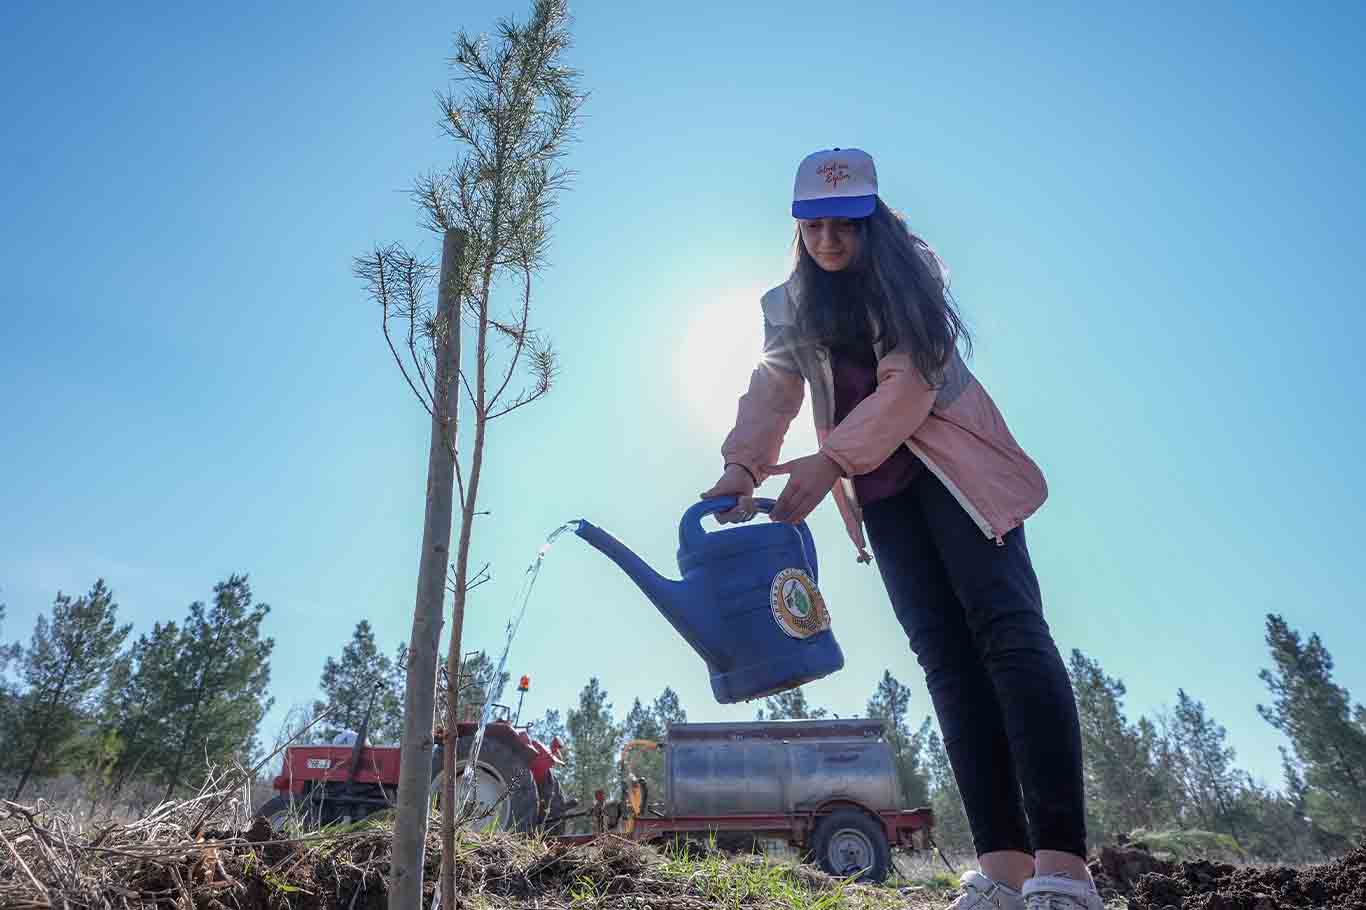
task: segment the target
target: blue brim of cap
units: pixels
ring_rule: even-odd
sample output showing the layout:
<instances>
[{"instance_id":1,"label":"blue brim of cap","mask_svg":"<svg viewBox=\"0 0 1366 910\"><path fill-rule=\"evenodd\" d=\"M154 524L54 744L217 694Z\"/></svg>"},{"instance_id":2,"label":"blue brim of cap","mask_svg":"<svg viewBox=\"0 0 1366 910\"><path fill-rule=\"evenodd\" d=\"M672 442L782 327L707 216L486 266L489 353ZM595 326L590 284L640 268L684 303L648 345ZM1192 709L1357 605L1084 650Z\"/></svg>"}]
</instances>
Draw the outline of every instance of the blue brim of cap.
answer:
<instances>
[{"instance_id":1,"label":"blue brim of cap","mask_svg":"<svg viewBox=\"0 0 1366 910\"><path fill-rule=\"evenodd\" d=\"M792 217L800 219L814 219L831 217L842 218L862 218L870 216L876 208L877 197L875 194L855 197L830 197L797 201L792 202Z\"/></svg>"}]
</instances>

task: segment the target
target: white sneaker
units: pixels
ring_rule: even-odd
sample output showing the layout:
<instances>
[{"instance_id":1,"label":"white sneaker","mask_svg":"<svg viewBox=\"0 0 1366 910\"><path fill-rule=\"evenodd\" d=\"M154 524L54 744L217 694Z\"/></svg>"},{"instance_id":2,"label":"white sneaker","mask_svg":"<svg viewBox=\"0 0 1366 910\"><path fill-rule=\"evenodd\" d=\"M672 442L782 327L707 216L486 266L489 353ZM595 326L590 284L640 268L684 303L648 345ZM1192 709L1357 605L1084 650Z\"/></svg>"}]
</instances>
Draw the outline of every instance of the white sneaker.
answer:
<instances>
[{"instance_id":1,"label":"white sneaker","mask_svg":"<svg viewBox=\"0 0 1366 910\"><path fill-rule=\"evenodd\" d=\"M1034 876L1024 883L1022 894L1026 910L1105 910L1103 901L1091 883L1078 881L1067 875Z\"/></svg>"},{"instance_id":2,"label":"white sneaker","mask_svg":"<svg viewBox=\"0 0 1366 910\"><path fill-rule=\"evenodd\" d=\"M948 910L1025 910L1026 906L1021 893L976 871L967 871L962 876L960 882L963 893L950 904Z\"/></svg>"}]
</instances>

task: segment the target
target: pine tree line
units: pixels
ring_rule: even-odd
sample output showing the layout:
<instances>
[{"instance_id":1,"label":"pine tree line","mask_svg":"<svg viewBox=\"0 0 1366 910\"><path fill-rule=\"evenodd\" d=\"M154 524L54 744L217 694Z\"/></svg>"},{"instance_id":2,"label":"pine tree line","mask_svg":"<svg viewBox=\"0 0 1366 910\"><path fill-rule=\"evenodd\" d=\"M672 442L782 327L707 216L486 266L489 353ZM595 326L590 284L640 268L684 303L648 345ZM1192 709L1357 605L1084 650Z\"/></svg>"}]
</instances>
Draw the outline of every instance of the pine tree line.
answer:
<instances>
[{"instance_id":1,"label":"pine tree line","mask_svg":"<svg viewBox=\"0 0 1366 910\"><path fill-rule=\"evenodd\" d=\"M164 799L197 791L209 766L251 765L265 752L258 738L260 723L274 702L267 692L274 641L261 633L270 606L255 601L246 575L234 575L214 587L212 601L191 603L183 620L154 623L151 630L131 640L131 624L118 624L119 606L103 578L79 598L58 592L49 611L36 619L29 643L0 644L0 795L15 799L33 790L34 782L71 774L80 779L89 802L111 809L119 802L139 812ZM361 621L339 656L325 658L319 682L321 698L290 712L271 749L287 742L327 742L343 731L357 731L369 712L369 741L395 743L402 728L401 694L406 666L403 646L391 657L379 651L369 622ZM479 652L462 665L461 703L473 717L495 683L494 666Z\"/></svg>"},{"instance_id":2,"label":"pine tree line","mask_svg":"<svg viewBox=\"0 0 1366 910\"><path fill-rule=\"evenodd\" d=\"M407 670L406 643L400 643L391 659L379 649L369 620L360 620L338 658L326 657L319 681L320 698L291 712L277 738L277 746L287 741L298 743L326 743L344 733L358 733L365 724L368 742L376 744L398 744L403 731L402 702ZM492 660L481 650L465 656L461 663L458 705L462 722L476 719L493 692L505 695L510 673L498 674ZM435 717L443 718L450 685L444 678L439 686ZM442 654L439 666L445 667L446 657Z\"/></svg>"},{"instance_id":3,"label":"pine tree line","mask_svg":"<svg viewBox=\"0 0 1366 910\"><path fill-rule=\"evenodd\" d=\"M182 621L159 622L134 640L130 624L120 624L114 594L102 579L77 598L58 592L49 612L37 618L28 643L0 644L0 785L14 799L40 779L75 773L93 794L111 802L132 790L143 803L196 790L208 765L246 764L262 752L257 728L273 702L267 692L273 641L261 632L270 607L254 601L246 576L234 575L214 587L212 601L191 603ZM1173 706L1133 721L1125 713L1126 686L1080 650L1071 652L1068 668L1077 698L1084 747L1088 824L1093 844L1167 831L1207 832L1234 853L1295 863L1339 852L1366 836L1366 710L1333 680L1333 658L1316 634L1306 638L1277 615L1268 615L1264 632L1271 665L1258 673L1270 700L1258 712L1290 741L1282 751L1283 780L1273 789L1239 768L1225 731L1196 695L1178 687ZM318 698L293 710L274 742L327 742L366 723L373 743L398 742L406 663L402 645L390 656L379 647L369 622L362 620L340 654L323 659ZM620 751L631 740L658 740L689 715L668 686L648 702L637 697L621 717L598 679L591 678L571 708L548 710L530 725L539 738L564 743L567 765L559 772L566 795L590 804L597 789L615 794L621 784ZM938 839L961 853L971 849L970 834L944 744L926 711L912 712L910 689L886 670L865 705L864 716L884 720L904 804L936 809ZM472 720L494 693L509 699L507 672L499 675L488 656L478 651L465 659L459 679L463 719ZM832 716L799 688L764 699L757 720ZM657 802L665 795L663 756L658 752L636 751L631 766Z\"/></svg>"},{"instance_id":4,"label":"pine tree line","mask_svg":"<svg viewBox=\"0 0 1366 910\"><path fill-rule=\"evenodd\" d=\"M1277 615L1266 618L1266 640L1273 667L1258 674L1273 699L1259 713L1290 740L1290 749L1282 749L1283 779L1281 789L1270 788L1239 767L1226 732L1197 697L1178 687L1172 707L1132 722L1124 712L1124 681L1107 675L1097 660L1073 650L1068 667L1077 699L1086 759L1084 771L1089 831L1093 845L1128 838L1159 842L1177 832L1245 858L1305 862L1342 852L1366 836L1366 710L1332 681L1332 657L1316 635L1306 641ZM587 802L597 788L616 793L620 748L631 739L657 739L688 716L668 687L650 704L637 698L621 720L598 679L592 678L566 716L553 709L533 726L541 738L558 737L568 746L567 793ZM929 805L936 811L936 839L961 855L971 855L971 833L944 744L929 715L913 724L909 688L886 670L866 705L864 716L884 720L905 806ZM827 708L811 705L803 688L767 697L755 716L757 720L817 719L833 715ZM663 764L657 752L635 756L632 771L646 779L653 799L664 797Z\"/></svg>"},{"instance_id":5,"label":"pine tree line","mask_svg":"<svg viewBox=\"0 0 1366 910\"><path fill-rule=\"evenodd\" d=\"M1123 710L1124 681L1106 675L1097 662L1074 650L1069 665L1082 723L1089 828L1096 842L1135 832L1198 830L1220 835L1233 853L1286 862L1306 861L1342 850L1366 835L1366 711L1332 680L1332 658L1316 635L1306 641L1275 614L1266 617L1266 642L1273 666L1258 675L1272 696L1271 706L1259 705L1261 715L1290 739L1290 749L1282 749L1283 780L1281 790L1272 789L1238 767L1226 732L1198 698L1179 687L1174 707L1130 723Z\"/></svg>"},{"instance_id":6,"label":"pine tree line","mask_svg":"<svg viewBox=\"0 0 1366 910\"><path fill-rule=\"evenodd\" d=\"M196 790L208 767L248 762L255 750L258 724L272 703L267 693L273 641L260 633L269 606L255 603L246 575L234 575L214 587L212 603L192 602L183 621L160 623L128 645L132 624L118 624L118 605L103 578L79 598L58 592L49 613L38 616L28 643L0 647L0 782L11 799L18 799L36 780L74 773L84 779L92 799L113 801L136 783L142 804Z\"/></svg>"}]
</instances>

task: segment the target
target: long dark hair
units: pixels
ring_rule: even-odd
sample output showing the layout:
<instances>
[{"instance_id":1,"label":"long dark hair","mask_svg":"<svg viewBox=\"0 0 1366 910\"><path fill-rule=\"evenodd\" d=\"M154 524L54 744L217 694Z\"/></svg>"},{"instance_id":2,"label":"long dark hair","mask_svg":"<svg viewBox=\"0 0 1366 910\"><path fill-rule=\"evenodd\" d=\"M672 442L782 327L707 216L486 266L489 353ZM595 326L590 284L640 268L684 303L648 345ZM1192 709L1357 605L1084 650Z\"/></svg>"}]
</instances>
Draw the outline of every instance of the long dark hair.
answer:
<instances>
[{"instance_id":1,"label":"long dark hair","mask_svg":"<svg viewBox=\"0 0 1366 910\"><path fill-rule=\"evenodd\" d=\"M881 343L885 352L902 348L928 382L935 386L954 355L960 338L970 354L971 337L948 291L929 245L909 230L903 219L878 199L875 211L868 218L856 219L859 241L859 253L842 272L828 272L818 265L806 249L798 227L795 243L796 262L793 273L799 301L798 329L807 339L834 346Z\"/></svg>"}]
</instances>

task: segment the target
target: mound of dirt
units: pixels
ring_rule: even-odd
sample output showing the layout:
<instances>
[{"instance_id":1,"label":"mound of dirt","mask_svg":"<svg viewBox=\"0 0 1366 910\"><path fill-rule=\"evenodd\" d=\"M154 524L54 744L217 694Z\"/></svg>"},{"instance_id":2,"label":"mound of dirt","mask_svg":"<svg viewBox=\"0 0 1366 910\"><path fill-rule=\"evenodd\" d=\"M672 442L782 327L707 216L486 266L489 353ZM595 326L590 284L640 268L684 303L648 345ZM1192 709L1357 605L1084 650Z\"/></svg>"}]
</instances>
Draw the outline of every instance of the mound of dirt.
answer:
<instances>
[{"instance_id":1,"label":"mound of dirt","mask_svg":"<svg viewBox=\"0 0 1366 910\"><path fill-rule=\"evenodd\" d=\"M1334 910L1366 910L1366 844L1348 855L1327 863L1299 869L1281 866L1237 866L1206 861L1172 863L1152 856L1147 851L1121 848L1104 848L1091 865L1092 873L1104 897L1125 896L1131 910L1305 910L1323 908Z\"/></svg>"},{"instance_id":2,"label":"mound of dirt","mask_svg":"<svg viewBox=\"0 0 1366 910\"><path fill-rule=\"evenodd\" d=\"M1106 847L1101 848L1097 857L1090 862L1090 872L1102 896L1108 898L1131 896L1140 879L1145 875L1156 874L1171 875L1175 864L1160 859L1144 849L1128 847Z\"/></svg>"}]
</instances>

